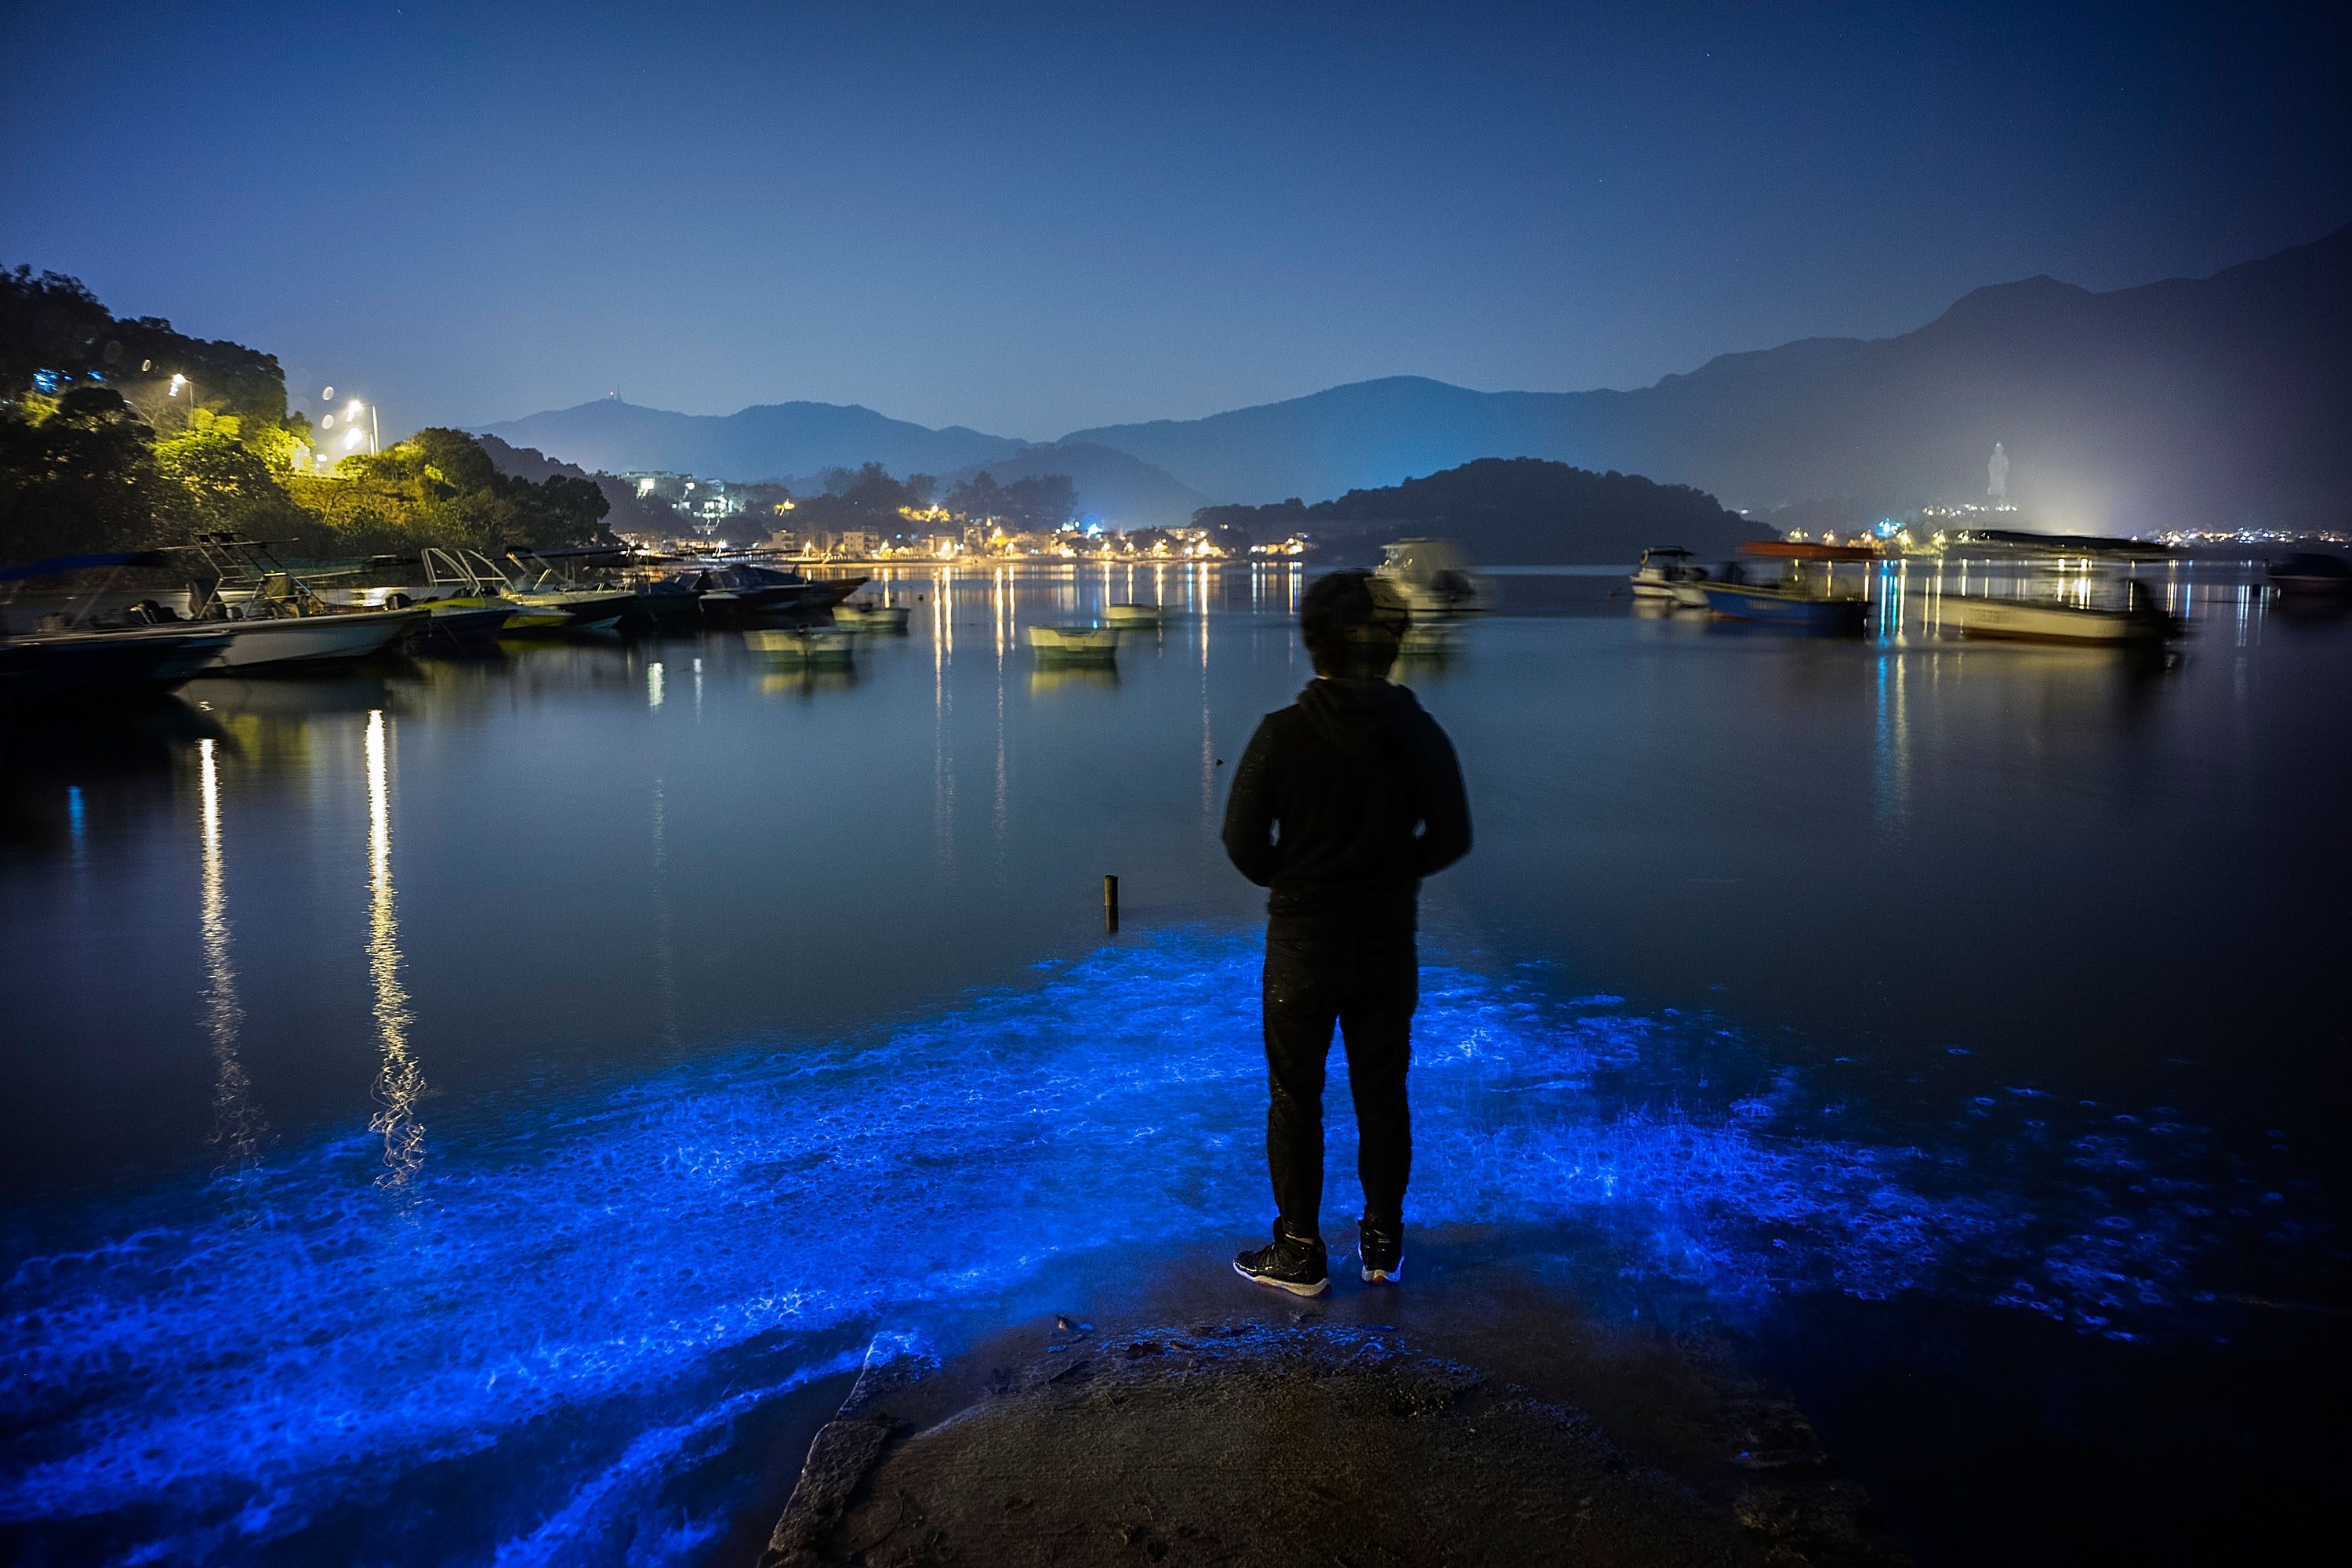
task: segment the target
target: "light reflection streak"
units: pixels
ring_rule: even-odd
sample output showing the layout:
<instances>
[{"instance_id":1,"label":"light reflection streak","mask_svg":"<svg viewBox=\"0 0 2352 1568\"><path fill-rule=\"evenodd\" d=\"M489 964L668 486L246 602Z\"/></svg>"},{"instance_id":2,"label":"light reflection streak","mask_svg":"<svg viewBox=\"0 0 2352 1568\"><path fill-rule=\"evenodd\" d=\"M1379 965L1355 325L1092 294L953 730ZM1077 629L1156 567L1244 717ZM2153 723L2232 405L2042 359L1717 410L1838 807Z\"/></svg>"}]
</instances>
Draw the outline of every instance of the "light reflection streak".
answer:
<instances>
[{"instance_id":1,"label":"light reflection streak","mask_svg":"<svg viewBox=\"0 0 2352 1568\"><path fill-rule=\"evenodd\" d=\"M369 859L369 960L374 992L373 1011L383 1058L374 1090L379 1109L369 1128L383 1138L383 1173L377 1178L380 1185L401 1185L408 1183L424 1163L425 1131L415 1117L415 1105L425 1086L406 1038L410 1024L409 999L398 978L401 963L391 864L391 834L388 776L389 735L383 710L369 714L365 743L370 813Z\"/></svg>"},{"instance_id":2,"label":"light reflection streak","mask_svg":"<svg viewBox=\"0 0 2352 1568\"><path fill-rule=\"evenodd\" d=\"M215 1068L210 1141L225 1150L230 1169L242 1167L255 1158L266 1126L252 1100L250 1082L236 1045L243 1018L230 949L232 931L226 913L217 742L206 737L199 741L202 821L201 933L205 969L205 1016Z\"/></svg>"}]
</instances>

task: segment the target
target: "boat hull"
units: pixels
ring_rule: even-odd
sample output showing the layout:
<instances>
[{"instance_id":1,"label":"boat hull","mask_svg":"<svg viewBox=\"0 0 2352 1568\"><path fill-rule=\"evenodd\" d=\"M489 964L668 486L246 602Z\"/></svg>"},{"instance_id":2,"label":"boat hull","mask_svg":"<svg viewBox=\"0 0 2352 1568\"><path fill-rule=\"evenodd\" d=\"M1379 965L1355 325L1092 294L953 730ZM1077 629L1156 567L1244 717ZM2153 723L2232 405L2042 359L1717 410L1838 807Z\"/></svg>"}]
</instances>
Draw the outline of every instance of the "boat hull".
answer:
<instances>
[{"instance_id":1,"label":"boat hull","mask_svg":"<svg viewBox=\"0 0 2352 1568\"><path fill-rule=\"evenodd\" d=\"M56 633L0 639L0 707L30 706L61 700L90 702L117 700L175 689L211 665L229 641L224 631L173 629L147 631Z\"/></svg>"},{"instance_id":2,"label":"boat hull","mask_svg":"<svg viewBox=\"0 0 2352 1568\"><path fill-rule=\"evenodd\" d=\"M1708 610L1717 616L1824 635L1857 635L1863 630L1867 616L1867 603L1858 598L1812 596L1769 587L1710 583L1696 585Z\"/></svg>"},{"instance_id":3,"label":"boat hull","mask_svg":"<svg viewBox=\"0 0 2352 1568\"><path fill-rule=\"evenodd\" d=\"M1028 626L1024 633L1034 656L1043 661L1105 663L1116 659L1118 646L1117 631L1109 628Z\"/></svg>"},{"instance_id":4,"label":"boat hull","mask_svg":"<svg viewBox=\"0 0 2352 1568\"><path fill-rule=\"evenodd\" d=\"M398 610L320 615L277 619L205 623L206 628L226 631L229 639L216 657L216 668L246 669L345 662L371 657L424 626L430 618L428 610L419 607Z\"/></svg>"},{"instance_id":5,"label":"boat hull","mask_svg":"<svg viewBox=\"0 0 2352 1568\"><path fill-rule=\"evenodd\" d=\"M2160 643L2170 630L2169 618L2120 611L1947 594L1937 602L1936 615L1943 628L1969 638L2110 646Z\"/></svg>"}]
</instances>

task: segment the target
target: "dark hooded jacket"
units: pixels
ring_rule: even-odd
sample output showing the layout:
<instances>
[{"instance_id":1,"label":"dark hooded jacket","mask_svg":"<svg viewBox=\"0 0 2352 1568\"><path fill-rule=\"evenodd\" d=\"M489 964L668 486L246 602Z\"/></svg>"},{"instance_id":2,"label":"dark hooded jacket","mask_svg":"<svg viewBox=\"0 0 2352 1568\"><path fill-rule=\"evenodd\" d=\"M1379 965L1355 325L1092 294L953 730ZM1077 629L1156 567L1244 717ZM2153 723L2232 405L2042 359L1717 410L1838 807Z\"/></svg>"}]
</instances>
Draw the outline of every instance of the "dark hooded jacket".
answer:
<instances>
[{"instance_id":1,"label":"dark hooded jacket","mask_svg":"<svg viewBox=\"0 0 2352 1568\"><path fill-rule=\"evenodd\" d=\"M1406 689L1383 680L1317 679L1292 706L1265 716L1234 772L1222 837L1229 857L1249 880L1269 888L1269 937L1283 939L1409 934L1415 930L1418 882L1466 855L1472 840L1466 796L1454 749L1442 729Z\"/></svg>"}]
</instances>

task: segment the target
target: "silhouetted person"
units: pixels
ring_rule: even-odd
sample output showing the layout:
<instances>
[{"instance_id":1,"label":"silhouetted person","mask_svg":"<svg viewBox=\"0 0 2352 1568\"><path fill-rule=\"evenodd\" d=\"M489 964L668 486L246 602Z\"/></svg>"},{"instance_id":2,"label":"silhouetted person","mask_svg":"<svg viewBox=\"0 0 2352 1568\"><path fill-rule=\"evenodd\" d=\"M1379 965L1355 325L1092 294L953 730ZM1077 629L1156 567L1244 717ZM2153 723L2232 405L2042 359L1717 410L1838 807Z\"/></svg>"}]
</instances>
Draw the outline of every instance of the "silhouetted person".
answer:
<instances>
[{"instance_id":1,"label":"silhouetted person","mask_svg":"<svg viewBox=\"0 0 2352 1568\"><path fill-rule=\"evenodd\" d=\"M1237 1255L1234 1268L1246 1278L1306 1296L1328 1289L1327 1250L1318 1232L1323 1169L1322 1092L1335 1023L1344 1037L1359 1131L1359 1172L1365 1201L1360 1229L1361 1276L1368 1281L1398 1279L1402 1258L1402 1205L1411 1162L1406 1084L1412 1016L1417 1003L1416 911L1419 880L1464 857L1472 839L1465 794L1451 742L1408 690L1387 681L1407 616L1370 573L1334 572L1311 584L1300 607L1302 636L1318 674L1294 704L1264 718L1234 774L1223 830L1227 854L1246 878L1271 889L1263 988L1263 1024L1270 1081L1266 1152L1278 1214L1270 1245Z\"/></svg>"}]
</instances>

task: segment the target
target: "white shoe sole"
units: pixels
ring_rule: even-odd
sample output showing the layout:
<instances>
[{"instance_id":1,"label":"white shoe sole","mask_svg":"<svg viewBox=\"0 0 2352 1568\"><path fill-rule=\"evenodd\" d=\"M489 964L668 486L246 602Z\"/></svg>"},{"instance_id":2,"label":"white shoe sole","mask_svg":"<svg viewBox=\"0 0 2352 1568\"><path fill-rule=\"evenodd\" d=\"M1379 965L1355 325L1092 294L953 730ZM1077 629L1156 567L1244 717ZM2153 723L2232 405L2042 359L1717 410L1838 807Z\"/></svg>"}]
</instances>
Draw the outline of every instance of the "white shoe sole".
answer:
<instances>
[{"instance_id":1,"label":"white shoe sole","mask_svg":"<svg viewBox=\"0 0 2352 1568\"><path fill-rule=\"evenodd\" d=\"M1360 1270L1362 1279L1368 1283L1399 1283L1402 1279L1402 1258L1397 1264L1385 1270L1366 1267Z\"/></svg>"},{"instance_id":2,"label":"white shoe sole","mask_svg":"<svg viewBox=\"0 0 2352 1568\"><path fill-rule=\"evenodd\" d=\"M1232 1265L1236 1275L1257 1285L1278 1289L1301 1297L1318 1297L1329 1292L1329 1284L1328 1279L1311 1285L1294 1284L1250 1273L1237 1262Z\"/></svg>"}]
</instances>

